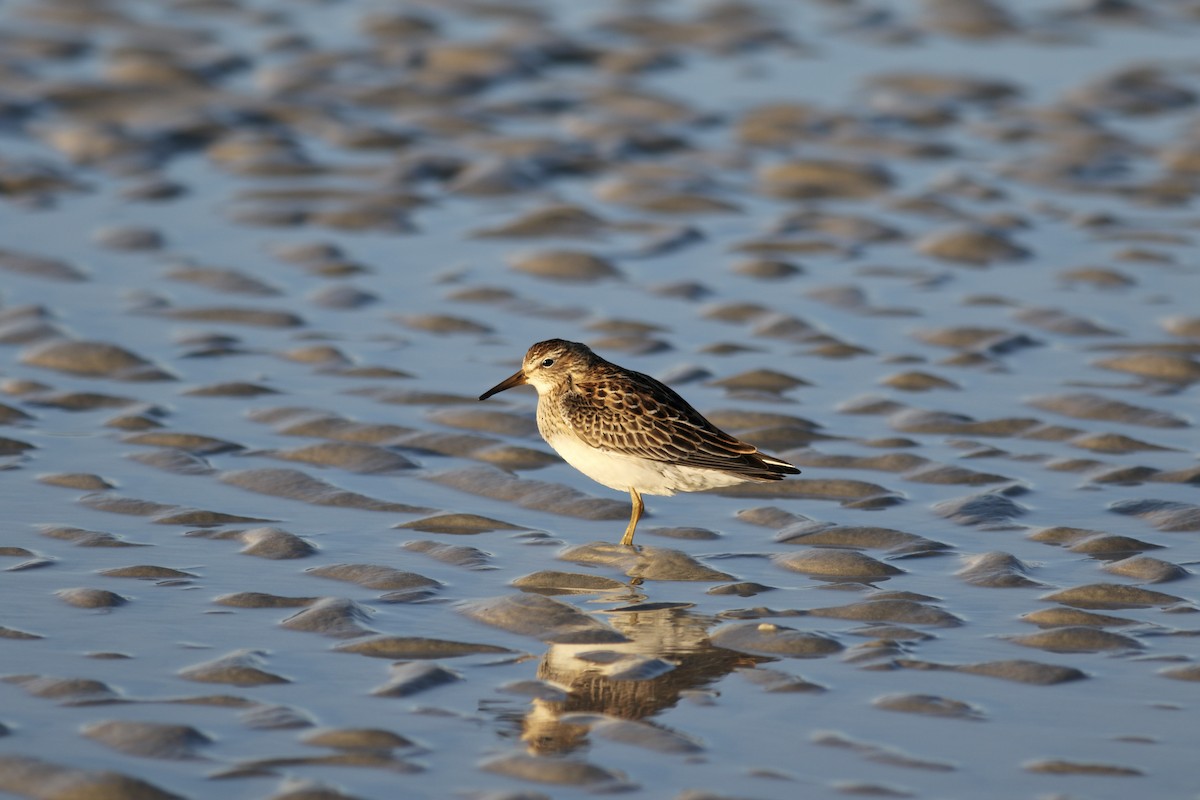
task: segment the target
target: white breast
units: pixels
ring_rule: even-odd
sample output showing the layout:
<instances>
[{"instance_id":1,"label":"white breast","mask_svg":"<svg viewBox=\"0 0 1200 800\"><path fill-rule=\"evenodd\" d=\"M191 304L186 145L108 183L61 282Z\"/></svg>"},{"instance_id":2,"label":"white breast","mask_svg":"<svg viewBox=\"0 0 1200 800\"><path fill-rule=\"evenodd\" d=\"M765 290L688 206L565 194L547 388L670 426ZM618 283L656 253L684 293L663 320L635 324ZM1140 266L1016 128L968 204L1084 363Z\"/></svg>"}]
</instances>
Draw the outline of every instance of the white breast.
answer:
<instances>
[{"instance_id":1,"label":"white breast","mask_svg":"<svg viewBox=\"0 0 1200 800\"><path fill-rule=\"evenodd\" d=\"M642 493L654 495L672 495L680 491L695 491L738 484L747 481L747 477L709 469L700 469L644 459L589 447L573 436L558 436L546 441L568 464L602 485L626 492L632 487Z\"/></svg>"}]
</instances>

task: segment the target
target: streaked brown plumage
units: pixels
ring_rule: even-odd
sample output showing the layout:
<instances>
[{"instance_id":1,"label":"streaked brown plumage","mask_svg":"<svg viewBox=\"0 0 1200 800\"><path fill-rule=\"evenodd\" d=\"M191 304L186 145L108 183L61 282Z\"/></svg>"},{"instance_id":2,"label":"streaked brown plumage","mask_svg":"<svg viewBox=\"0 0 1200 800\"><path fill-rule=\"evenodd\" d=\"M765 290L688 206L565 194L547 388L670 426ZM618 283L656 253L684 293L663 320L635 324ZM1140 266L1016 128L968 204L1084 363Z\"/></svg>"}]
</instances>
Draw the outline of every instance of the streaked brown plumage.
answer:
<instances>
[{"instance_id":1,"label":"streaked brown plumage","mask_svg":"<svg viewBox=\"0 0 1200 800\"><path fill-rule=\"evenodd\" d=\"M748 481L770 481L801 472L791 464L764 453L717 428L673 390L648 375L626 369L605 360L580 343L553 338L531 346L519 371L480 396L480 401L520 384L532 384L539 393L537 418L540 434L567 462L601 484L630 493L633 509L621 544L630 545L643 509L640 493L664 495L732 485Z\"/></svg>"}]
</instances>

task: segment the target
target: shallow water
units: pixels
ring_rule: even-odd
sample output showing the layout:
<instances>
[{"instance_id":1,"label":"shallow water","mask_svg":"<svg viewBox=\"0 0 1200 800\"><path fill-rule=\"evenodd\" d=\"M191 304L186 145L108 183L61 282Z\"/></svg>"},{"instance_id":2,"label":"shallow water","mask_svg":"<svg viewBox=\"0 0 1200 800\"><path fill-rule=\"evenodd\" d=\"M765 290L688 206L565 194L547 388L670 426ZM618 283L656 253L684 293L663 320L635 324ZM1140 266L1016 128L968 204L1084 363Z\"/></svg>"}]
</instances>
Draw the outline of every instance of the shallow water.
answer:
<instances>
[{"instance_id":1,"label":"shallow water","mask_svg":"<svg viewBox=\"0 0 1200 800\"><path fill-rule=\"evenodd\" d=\"M152 3L117 0L102 10L44 1L0 8L0 370L4 528L0 549L0 793L58 798L72 780L104 797L569 797L620 790L633 797L1079 797L1182 796L1199 788L1191 764L1198 650L1194 572L1200 558L1195 384L1200 380L1200 272L1197 268L1197 14L1185 3L1146 4L1117 19L1085 4L1013 3L1004 19L981 11L968 37L939 2L875 17L859 4L604 4L431 4L410 20L371 18L384 4ZM804 475L764 490L648 498L637 554L616 548L627 502L555 460L530 427L535 400L527 388L476 404L479 393L511 373L529 343L553 336L588 342L617 363L661 377L735 433L801 466ZM513 267L525 254L575 249L603 257L620 277L558 281ZM598 216L537 236L477 236L556 203ZM833 548L902 570L891 576L802 572L795 556ZM981 98L981 84L879 88L872 80L911 72L997 81L1011 96ZM124 225L159 233L160 246L104 246L96 232ZM121 596L113 607L75 607L61 594L79 587ZM155 180L179 184L180 196L132 201L130 189ZM167 728L93 727L110 720L191 726L178 747ZM453 512L495 522L454 534L435 519ZM805 160L828 170L770 180L772 166ZM100 574L136 564L182 571L140 579ZM287 327L229 315L246 311L298 314ZM362 565L355 582L311 574L338 564ZM317 242L340 250L304 260L282 250ZM21 260L25 254L60 260L68 280ZM930 237L966 229L974 238L953 251ZM767 103L798 103L776 124L760 116ZM499 36L505 43L458 54L452 45ZM947 506L984 494L978 519ZM329 728L378 731L303 742ZM383 145L355 147L373 127ZM377 645L379 658L338 650Z\"/></svg>"}]
</instances>

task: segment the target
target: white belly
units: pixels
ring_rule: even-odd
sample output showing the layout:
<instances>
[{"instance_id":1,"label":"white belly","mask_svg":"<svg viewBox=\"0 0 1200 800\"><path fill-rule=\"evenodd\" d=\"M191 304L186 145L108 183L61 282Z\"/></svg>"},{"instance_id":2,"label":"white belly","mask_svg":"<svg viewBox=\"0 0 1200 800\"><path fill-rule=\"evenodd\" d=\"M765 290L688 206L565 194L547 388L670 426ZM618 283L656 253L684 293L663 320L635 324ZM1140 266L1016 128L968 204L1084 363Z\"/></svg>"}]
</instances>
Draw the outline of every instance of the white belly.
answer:
<instances>
[{"instance_id":1,"label":"white belly","mask_svg":"<svg viewBox=\"0 0 1200 800\"><path fill-rule=\"evenodd\" d=\"M560 436L546 441L567 463L593 480L612 489L626 491L635 487L639 493L670 496L680 491L695 491L738 484L747 481L746 477L714 470L689 467L637 458L613 452L590 448L572 436Z\"/></svg>"}]
</instances>

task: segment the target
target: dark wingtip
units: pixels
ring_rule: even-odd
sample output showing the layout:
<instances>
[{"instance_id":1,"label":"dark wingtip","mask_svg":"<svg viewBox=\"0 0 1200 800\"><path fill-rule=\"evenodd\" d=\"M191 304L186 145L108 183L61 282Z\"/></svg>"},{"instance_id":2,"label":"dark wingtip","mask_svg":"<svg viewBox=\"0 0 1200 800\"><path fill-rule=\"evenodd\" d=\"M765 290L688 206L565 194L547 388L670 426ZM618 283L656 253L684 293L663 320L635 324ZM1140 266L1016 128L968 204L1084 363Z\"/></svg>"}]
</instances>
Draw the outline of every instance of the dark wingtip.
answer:
<instances>
[{"instance_id":1,"label":"dark wingtip","mask_svg":"<svg viewBox=\"0 0 1200 800\"><path fill-rule=\"evenodd\" d=\"M801 470L793 465L776 457L759 454L763 465L774 474L778 476L801 474Z\"/></svg>"},{"instance_id":2,"label":"dark wingtip","mask_svg":"<svg viewBox=\"0 0 1200 800\"><path fill-rule=\"evenodd\" d=\"M785 470L780 468L773 468L772 471L763 476L766 480L781 480L787 476L801 474L801 470L793 467L793 468Z\"/></svg>"}]
</instances>

